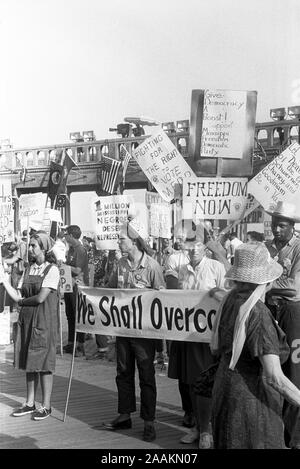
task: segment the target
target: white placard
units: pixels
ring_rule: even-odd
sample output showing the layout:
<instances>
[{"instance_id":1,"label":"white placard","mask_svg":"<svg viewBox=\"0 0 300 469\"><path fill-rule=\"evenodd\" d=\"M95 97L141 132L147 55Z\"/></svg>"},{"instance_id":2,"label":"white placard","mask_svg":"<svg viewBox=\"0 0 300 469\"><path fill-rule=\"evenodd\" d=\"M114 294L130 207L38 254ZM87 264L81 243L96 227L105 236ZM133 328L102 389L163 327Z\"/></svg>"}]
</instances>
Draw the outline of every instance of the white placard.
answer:
<instances>
[{"instance_id":1,"label":"white placard","mask_svg":"<svg viewBox=\"0 0 300 469\"><path fill-rule=\"evenodd\" d=\"M297 142L293 142L290 146L274 159L257 174L254 178L249 181L248 190L260 203L264 208L264 209L272 211L279 201L295 203L299 207L300 183L300 146Z\"/></svg>"},{"instance_id":2,"label":"white placard","mask_svg":"<svg viewBox=\"0 0 300 469\"><path fill-rule=\"evenodd\" d=\"M45 209L46 204L47 194L41 193L32 193L30 194L22 194L19 199L19 212L21 231L26 230L28 226L36 230L42 229Z\"/></svg>"},{"instance_id":3,"label":"white placard","mask_svg":"<svg viewBox=\"0 0 300 469\"><path fill-rule=\"evenodd\" d=\"M10 242L14 241L14 213L12 205L11 180L2 179L0 182L0 245L6 242Z\"/></svg>"},{"instance_id":4,"label":"white placard","mask_svg":"<svg viewBox=\"0 0 300 469\"><path fill-rule=\"evenodd\" d=\"M59 268L60 272L60 293L69 293L73 291L72 280L71 270L71 266L65 264L61 264Z\"/></svg>"},{"instance_id":5,"label":"white placard","mask_svg":"<svg viewBox=\"0 0 300 469\"><path fill-rule=\"evenodd\" d=\"M109 250L118 249L118 243L120 227L122 224L128 221L128 213L131 207L134 205L132 196L126 195L113 195L115 196L100 197L97 201L93 203L93 209L94 225L96 237L96 247L100 250L111 249Z\"/></svg>"},{"instance_id":6,"label":"white placard","mask_svg":"<svg viewBox=\"0 0 300 469\"><path fill-rule=\"evenodd\" d=\"M172 142L163 130L158 130L150 137L143 141L133 152L133 156L151 183L162 197L165 201L171 201L174 197L174 188L175 184L182 184L183 181L195 175L192 170Z\"/></svg>"},{"instance_id":7,"label":"white placard","mask_svg":"<svg viewBox=\"0 0 300 469\"><path fill-rule=\"evenodd\" d=\"M183 214L185 219L192 219L196 222L205 219L217 219L236 220L240 218L244 212L247 201L247 188L248 180L245 178L208 178L197 177L191 179L183 184Z\"/></svg>"},{"instance_id":8,"label":"white placard","mask_svg":"<svg viewBox=\"0 0 300 469\"><path fill-rule=\"evenodd\" d=\"M0 313L0 345L6 345L10 344L10 313L9 306L4 307L4 311Z\"/></svg>"},{"instance_id":9,"label":"white placard","mask_svg":"<svg viewBox=\"0 0 300 469\"><path fill-rule=\"evenodd\" d=\"M171 210L171 206L158 204L152 204L150 207L150 235L154 237L168 238L169 240L171 237L171 216L172 218Z\"/></svg>"},{"instance_id":10,"label":"white placard","mask_svg":"<svg viewBox=\"0 0 300 469\"><path fill-rule=\"evenodd\" d=\"M204 92L203 115L201 143L201 157L234 158L242 159L245 142L244 138L246 130L246 115L247 91L217 90L206 89Z\"/></svg>"}]
</instances>

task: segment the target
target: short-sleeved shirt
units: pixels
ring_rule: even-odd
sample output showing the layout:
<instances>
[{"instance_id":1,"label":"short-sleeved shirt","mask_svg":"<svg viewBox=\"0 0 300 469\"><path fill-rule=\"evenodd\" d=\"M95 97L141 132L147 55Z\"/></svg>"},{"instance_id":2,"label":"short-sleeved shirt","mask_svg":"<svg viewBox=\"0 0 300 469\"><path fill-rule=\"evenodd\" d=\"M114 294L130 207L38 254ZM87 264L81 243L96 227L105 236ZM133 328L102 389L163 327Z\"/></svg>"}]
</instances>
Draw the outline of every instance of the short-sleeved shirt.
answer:
<instances>
[{"instance_id":1,"label":"short-sleeved shirt","mask_svg":"<svg viewBox=\"0 0 300 469\"><path fill-rule=\"evenodd\" d=\"M177 253L175 256L171 255L167 261L166 270L166 275L171 275L178 279L178 289L190 289L203 290L207 291L215 287L224 288L225 278L225 273L226 273L224 265L218 261L205 257L201 260L199 264L193 269L187 256L183 254L181 260Z\"/></svg>"},{"instance_id":2,"label":"short-sleeved shirt","mask_svg":"<svg viewBox=\"0 0 300 469\"><path fill-rule=\"evenodd\" d=\"M44 276L44 272L44 271L49 264L48 262L44 262L43 264L39 265L35 263L30 266L29 275L32 275L44 277L44 279L42 283L42 287L52 289L57 291L58 287L60 279L60 275L59 270L57 266L53 264L46 275ZM22 287L24 276L22 276L18 285L18 289L21 289Z\"/></svg>"},{"instance_id":3,"label":"short-sleeved shirt","mask_svg":"<svg viewBox=\"0 0 300 469\"><path fill-rule=\"evenodd\" d=\"M293 236L291 240L283 247L279 251L276 246L274 240L268 241L265 243L270 253L271 257L275 259L283 268L283 273L278 279L273 282L272 289L279 290L278 294L287 300L294 302L300 302L300 239Z\"/></svg>"},{"instance_id":4,"label":"short-sleeved shirt","mask_svg":"<svg viewBox=\"0 0 300 469\"><path fill-rule=\"evenodd\" d=\"M158 262L145 253L143 253L141 260L137 267L134 270L128 257L122 257L118 262L117 268L112 273L108 282L108 287L113 288L143 288L156 289L165 288L165 284L162 269Z\"/></svg>"},{"instance_id":5,"label":"short-sleeved shirt","mask_svg":"<svg viewBox=\"0 0 300 469\"><path fill-rule=\"evenodd\" d=\"M75 283L83 285L89 285L88 270L88 259L87 255L86 250L82 244L78 241L75 246L70 246L69 250L67 254L66 264L72 267L78 267L82 270L78 275L74 276L72 274L72 284L74 285Z\"/></svg>"}]
</instances>

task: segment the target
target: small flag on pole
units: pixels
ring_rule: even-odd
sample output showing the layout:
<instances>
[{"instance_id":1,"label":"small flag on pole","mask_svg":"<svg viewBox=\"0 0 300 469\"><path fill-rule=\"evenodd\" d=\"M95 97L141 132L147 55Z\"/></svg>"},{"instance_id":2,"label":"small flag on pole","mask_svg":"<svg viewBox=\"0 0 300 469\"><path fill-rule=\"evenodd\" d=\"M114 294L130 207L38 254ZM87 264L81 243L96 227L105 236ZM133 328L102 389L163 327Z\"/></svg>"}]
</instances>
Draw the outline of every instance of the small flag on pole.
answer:
<instances>
[{"instance_id":1,"label":"small flag on pole","mask_svg":"<svg viewBox=\"0 0 300 469\"><path fill-rule=\"evenodd\" d=\"M108 193L113 194L116 181L118 173L121 163L121 161L116 160L109 157L103 156L103 164L101 173L102 175L102 190Z\"/></svg>"},{"instance_id":2,"label":"small flag on pole","mask_svg":"<svg viewBox=\"0 0 300 469\"><path fill-rule=\"evenodd\" d=\"M127 151L126 147L122 144L120 147L120 156L123 162L123 182L125 182L125 177L128 165L131 158L131 154Z\"/></svg>"}]
</instances>

